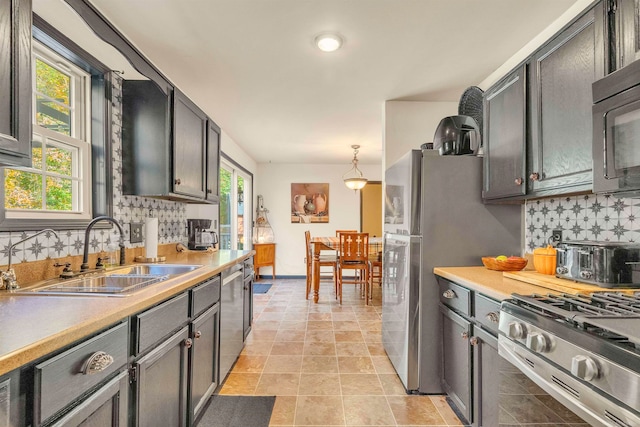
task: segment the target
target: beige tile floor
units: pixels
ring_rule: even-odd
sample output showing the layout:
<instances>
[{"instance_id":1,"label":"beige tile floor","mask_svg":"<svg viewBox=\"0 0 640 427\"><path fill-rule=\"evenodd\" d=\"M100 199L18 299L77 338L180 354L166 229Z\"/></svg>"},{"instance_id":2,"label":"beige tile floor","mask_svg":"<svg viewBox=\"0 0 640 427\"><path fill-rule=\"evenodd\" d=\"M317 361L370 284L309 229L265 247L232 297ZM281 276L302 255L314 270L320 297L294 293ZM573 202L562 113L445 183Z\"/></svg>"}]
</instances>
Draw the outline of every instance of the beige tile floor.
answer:
<instances>
[{"instance_id":1,"label":"beige tile floor","mask_svg":"<svg viewBox=\"0 0 640 427\"><path fill-rule=\"evenodd\" d=\"M319 304L305 299L305 279L262 280L274 284L266 294L256 294L254 298L254 323L244 349L221 389L219 394L238 395L277 395L270 426L462 426L443 396L425 396L407 395L384 351L381 341L381 320L380 287L375 285L373 304L366 307L354 285L344 285L342 306L335 301L331 282L321 284Z\"/></svg>"}]
</instances>

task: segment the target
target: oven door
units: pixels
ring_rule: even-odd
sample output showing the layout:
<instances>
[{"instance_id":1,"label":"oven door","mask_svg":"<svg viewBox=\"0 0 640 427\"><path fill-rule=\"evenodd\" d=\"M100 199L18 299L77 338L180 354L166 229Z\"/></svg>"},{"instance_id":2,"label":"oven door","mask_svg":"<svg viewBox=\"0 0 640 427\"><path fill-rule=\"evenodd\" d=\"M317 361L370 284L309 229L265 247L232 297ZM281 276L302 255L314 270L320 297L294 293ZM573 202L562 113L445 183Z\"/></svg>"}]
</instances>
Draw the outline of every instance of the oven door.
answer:
<instances>
[{"instance_id":1,"label":"oven door","mask_svg":"<svg viewBox=\"0 0 640 427\"><path fill-rule=\"evenodd\" d=\"M594 135L593 140L594 192L636 192L640 190L640 85L620 93L593 105L593 117Z\"/></svg>"},{"instance_id":2,"label":"oven door","mask_svg":"<svg viewBox=\"0 0 640 427\"><path fill-rule=\"evenodd\" d=\"M567 427L585 426L612 427L623 427L640 426L640 417L619 406L570 374L550 363L525 347L501 334L498 339L498 352L501 358L500 419L500 426L536 423Z\"/></svg>"}]
</instances>

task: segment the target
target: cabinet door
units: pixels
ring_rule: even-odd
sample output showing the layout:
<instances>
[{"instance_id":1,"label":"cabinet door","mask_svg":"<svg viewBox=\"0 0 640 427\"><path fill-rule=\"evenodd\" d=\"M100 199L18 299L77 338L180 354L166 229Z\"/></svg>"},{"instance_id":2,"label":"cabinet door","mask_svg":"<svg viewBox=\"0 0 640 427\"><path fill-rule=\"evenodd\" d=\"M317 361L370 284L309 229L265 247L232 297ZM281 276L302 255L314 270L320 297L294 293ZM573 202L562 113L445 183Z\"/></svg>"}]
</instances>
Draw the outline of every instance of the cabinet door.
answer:
<instances>
[{"instance_id":1,"label":"cabinet door","mask_svg":"<svg viewBox=\"0 0 640 427\"><path fill-rule=\"evenodd\" d=\"M0 2L0 63L0 166L12 165L21 166L31 166L31 12L31 0L8 0Z\"/></svg>"},{"instance_id":2,"label":"cabinet door","mask_svg":"<svg viewBox=\"0 0 640 427\"><path fill-rule=\"evenodd\" d=\"M528 192L538 195L548 195L590 190L592 186L592 83L604 75L604 48L602 35L596 31L595 13L592 9L575 22L534 55L530 69L531 81L530 102L531 122L531 146L528 182Z\"/></svg>"},{"instance_id":3,"label":"cabinet door","mask_svg":"<svg viewBox=\"0 0 640 427\"><path fill-rule=\"evenodd\" d=\"M451 310L440 304L442 332L442 354L443 364L441 374L441 380L444 391L448 394L460 412L468 421L472 421L471 404L472 367L471 347L469 340L471 333L471 323Z\"/></svg>"},{"instance_id":4,"label":"cabinet door","mask_svg":"<svg viewBox=\"0 0 640 427\"><path fill-rule=\"evenodd\" d=\"M193 344L189 334L188 327L184 327L157 347L150 353L133 364L137 376L136 421L135 426L140 427L174 426L179 427L186 426L187 410L187 357L188 349Z\"/></svg>"},{"instance_id":5,"label":"cabinet door","mask_svg":"<svg viewBox=\"0 0 640 427\"><path fill-rule=\"evenodd\" d=\"M499 358L497 344L497 338L490 334L476 327L474 331L474 336L471 340L473 347L473 360L474 358L473 370L474 374L473 379L474 385L473 389L474 395L473 399L474 405L473 427L494 427L499 425L499 391L500 385Z\"/></svg>"},{"instance_id":6,"label":"cabinet door","mask_svg":"<svg viewBox=\"0 0 640 427\"><path fill-rule=\"evenodd\" d=\"M219 179L220 157L220 128L210 119L208 119L207 148L206 181L206 199L212 202L219 202Z\"/></svg>"},{"instance_id":7,"label":"cabinet door","mask_svg":"<svg viewBox=\"0 0 640 427\"><path fill-rule=\"evenodd\" d=\"M216 304L200 316L192 323L192 335L194 344L191 350L191 385L190 390L191 414L191 420L195 420L213 392L218 385L218 362L219 330L219 304Z\"/></svg>"},{"instance_id":8,"label":"cabinet door","mask_svg":"<svg viewBox=\"0 0 640 427\"><path fill-rule=\"evenodd\" d=\"M128 372L123 372L103 386L96 392L85 398L83 402L69 412L62 418L50 426L52 427L75 427L79 426L86 427L126 427L128 424L128 400L129 378Z\"/></svg>"},{"instance_id":9,"label":"cabinet door","mask_svg":"<svg viewBox=\"0 0 640 427\"><path fill-rule=\"evenodd\" d=\"M640 0L617 0L616 21L616 37L619 42L618 68L621 68L640 58Z\"/></svg>"},{"instance_id":10,"label":"cabinet door","mask_svg":"<svg viewBox=\"0 0 640 427\"><path fill-rule=\"evenodd\" d=\"M525 176L526 116L525 86L526 82L526 67L523 65L485 93L484 102L484 137L483 141L484 159L484 174L483 199L497 199L524 195L526 191Z\"/></svg>"},{"instance_id":11,"label":"cabinet door","mask_svg":"<svg viewBox=\"0 0 640 427\"><path fill-rule=\"evenodd\" d=\"M174 192L204 199L205 195L205 171L207 127L207 117L198 107L183 94L176 89L174 93L173 124L173 188Z\"/></svg>"}]
</instances>

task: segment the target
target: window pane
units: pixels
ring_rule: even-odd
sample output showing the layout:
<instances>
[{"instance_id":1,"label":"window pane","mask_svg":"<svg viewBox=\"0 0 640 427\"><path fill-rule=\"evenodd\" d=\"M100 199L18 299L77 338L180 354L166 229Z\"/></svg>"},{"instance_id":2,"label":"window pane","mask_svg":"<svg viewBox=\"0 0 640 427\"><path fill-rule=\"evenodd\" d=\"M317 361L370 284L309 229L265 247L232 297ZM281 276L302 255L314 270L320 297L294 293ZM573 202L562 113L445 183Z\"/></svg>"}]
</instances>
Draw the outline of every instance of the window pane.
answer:
<instances>
[{"instance_id":1,"label":"window pane","mask_svg":"<svg viewBox=\"0 0 640 427\"><path fill-rule=\"evenodd\" d=\"M73 206L72 203L72 180L70 179L47 177L46 180L46 209L60 211L72 211Z\"/></svg>"},{"instance_id":2,"label":"window pane","mask_svg":"<svg viewBox=\"0 0 640 427\"><path fill-rule=\"evenodd\" d=\"M35 169L42 170L42 137L38 135L33 135L32 144L32 168Z\"/></svg>"},{"instance_id":3,"label":"window pane","mask_svg":"<svg viewBox=\"0 0 640 427\"><path fill-rule=\"evenodd\" d=\"M237 243L237 249L242 251L245 247L244 242L245 229L244 231L244 179L240 176L238 176L237 181Z\"/></svg>"},{"instance_id":4,"label":"window pane","mask_svg":"<svg viewBox=\"0 0 640 427\"><path fill-rule=\"evenodd\" d=\"M11 169L5 169L5 208L10 209L42 209L42 179L41 175L23 171Z\"/></svg>"},{"instance_id":5,"label":"window pane","mask_svg":"<svg viewBox=\"0 0 640 427\"><path fill-rule=\"evenodd\" d=\"M65 74L59 70L36 58L36 91L45 95L57 101L66 105L70 105L70 76Z\"/></svg>"},{"instance_id":6,"label":"window pane","mask_svg":"<svg viewBox=\"0 0 640 427\"><path fill-rule=\"evenodd\" d=\"M39 95L36 98L36 124L41 126L66 135L71 135L70 131L71 125L70 109L55 103Z\"/></svg>"},{"instance_id":7,"label":"window pane","mask_svg":"<svg viewBox=\"0 0 640 427\"><path fill-rule=\"evenodd\" d=\"M220 170L220 198L219 211L220 233L220 240L219 249L231 249L231 207L230 203L231 193L232 172L222 168Z\"/></svg>"},{"instance_id":8,"label":"window pane","mask_svg":"<svg viewBox=\"0 0 640 427\"><path fill-rule=\"evenodd\" d=\"M72 167L73 155L76 150L72 150L51 146L47 146L46 171L58 173L63 175L72 176Z\"/></svg>"}]
</instances>

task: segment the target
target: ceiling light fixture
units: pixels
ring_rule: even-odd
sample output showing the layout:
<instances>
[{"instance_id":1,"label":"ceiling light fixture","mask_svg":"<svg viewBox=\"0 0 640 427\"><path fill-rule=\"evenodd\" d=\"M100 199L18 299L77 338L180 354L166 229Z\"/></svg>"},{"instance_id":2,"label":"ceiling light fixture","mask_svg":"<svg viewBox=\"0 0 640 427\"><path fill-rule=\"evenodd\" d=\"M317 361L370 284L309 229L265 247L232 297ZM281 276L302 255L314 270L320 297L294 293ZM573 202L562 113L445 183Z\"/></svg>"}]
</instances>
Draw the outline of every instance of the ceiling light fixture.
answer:
<instances>
[{"instance_id":1,"label":"ceiling light fixture","mask_svg":"<svg viewBox=\"0 0 640 427\"><path fill-rule=\"evenodd\" d=\"M346 173L342 177L346 186L350 189L354 190L360 190L367 184L368 180L364 177L362 172L358 168L358 162L357 155L359 151L360 145L352 145L351 147L354 151L354 156L352 160L353 167Z\"/></svg>"},{"instance_id":2,"label":"ceiling light fixture","mask_svg":"<svg viewBox=\"0 0 640 427\"><path fill-rule=\"evenodd\" d=\"M338 34L334 33L322 33L315 38L315 42L318 48L324 52L331 52L335 51L341 47L343 42L342 38Z\"/></svg>"}]
</instances>

